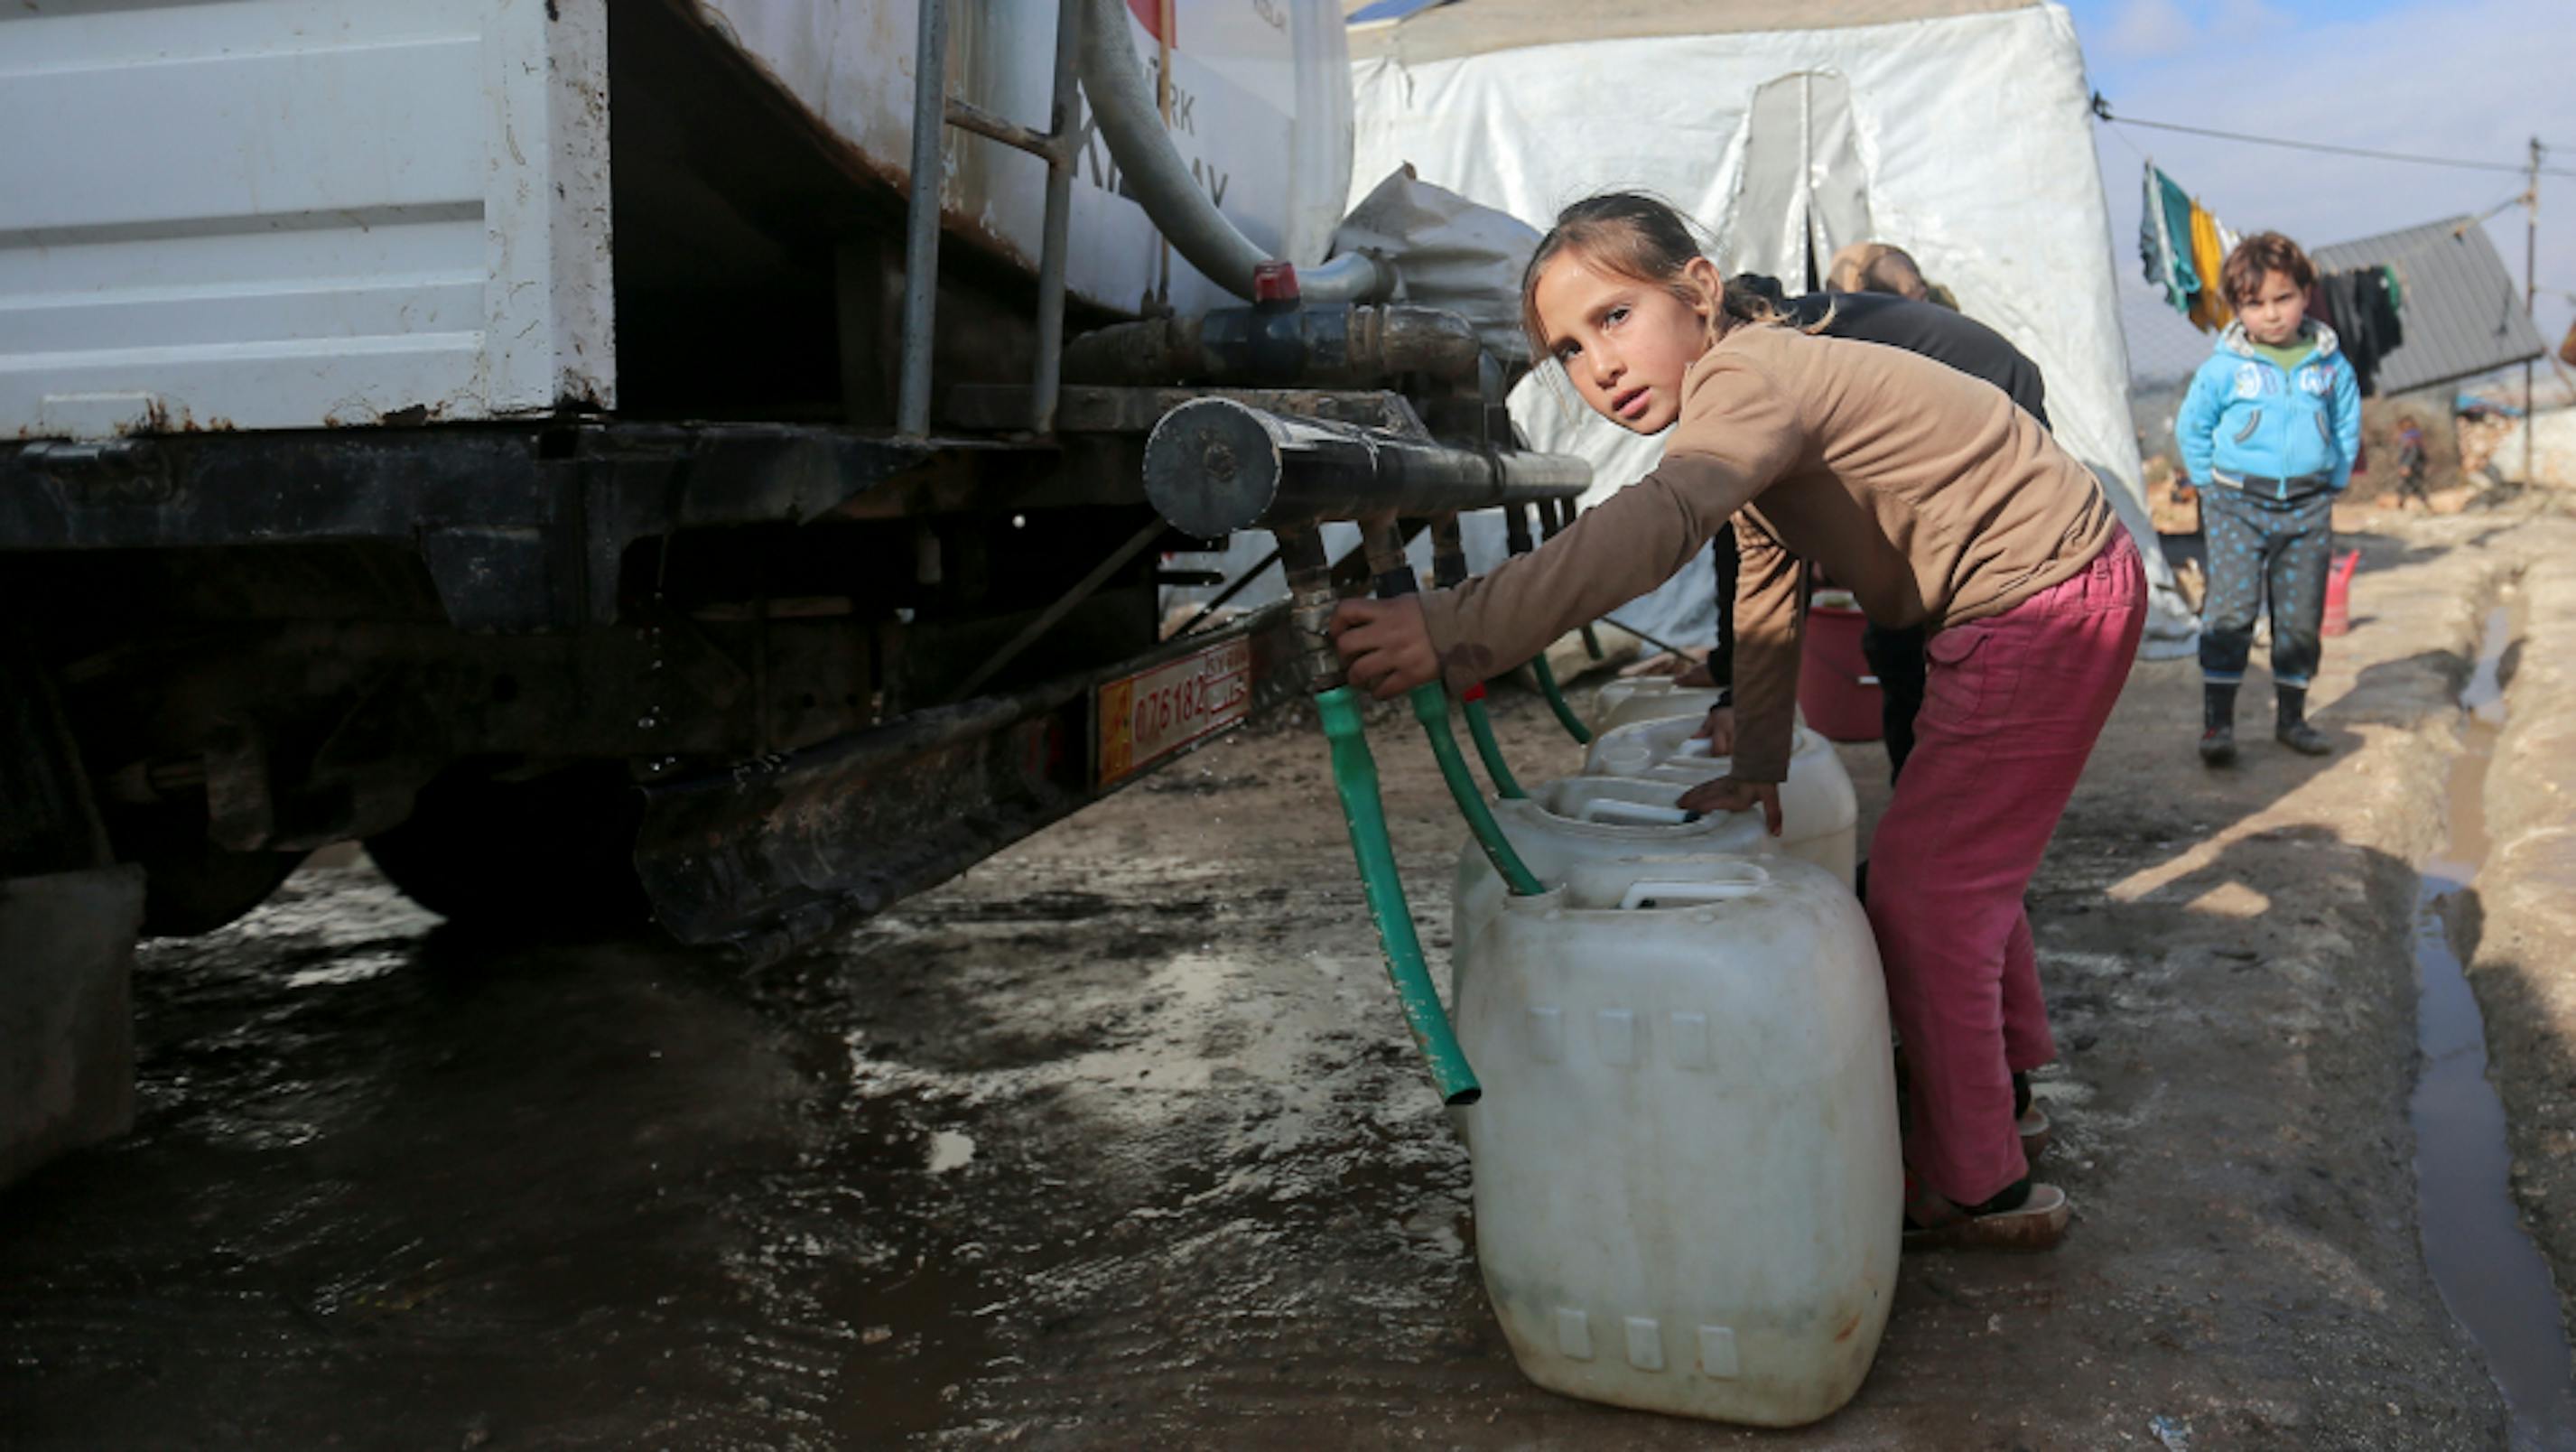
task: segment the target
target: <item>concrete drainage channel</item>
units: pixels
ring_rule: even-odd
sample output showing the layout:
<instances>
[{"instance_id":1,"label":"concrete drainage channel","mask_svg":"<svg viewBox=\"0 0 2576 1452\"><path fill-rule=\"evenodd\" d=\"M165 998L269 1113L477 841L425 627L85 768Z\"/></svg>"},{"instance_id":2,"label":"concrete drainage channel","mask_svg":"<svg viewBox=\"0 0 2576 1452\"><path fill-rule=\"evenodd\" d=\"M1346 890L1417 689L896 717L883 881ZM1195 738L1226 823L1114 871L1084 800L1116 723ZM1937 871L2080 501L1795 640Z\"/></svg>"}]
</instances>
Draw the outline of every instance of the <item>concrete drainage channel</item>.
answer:
<instances>
[{"instance_id":1,"label":"concrete drainage channel","mask_svg":"<svg viewBox=\"0 0 2576 1452\"><path fill-rule=\"evenodd\" d=\"M2548 1265L2521 1222L2508 1180L2511 1161L2504 1107L2489 1076L2485 1024L2453 940L2454 915L2474 900L2473 885L2488 852L2484 792L2506 708L2500 667L2518 631L2510 604L2489 611L2472 677L2461 695L2463 747L2448 781L2445 844L2421 869L2415 926L2420 1071L2409 1109L2415 1136L2420 1221L2427 1264L2449 1310L2477 1344L2510 1409L2516 1449L2576 1449L2576 1390L2557 1289Z\"/></svg>"}]
</instances>

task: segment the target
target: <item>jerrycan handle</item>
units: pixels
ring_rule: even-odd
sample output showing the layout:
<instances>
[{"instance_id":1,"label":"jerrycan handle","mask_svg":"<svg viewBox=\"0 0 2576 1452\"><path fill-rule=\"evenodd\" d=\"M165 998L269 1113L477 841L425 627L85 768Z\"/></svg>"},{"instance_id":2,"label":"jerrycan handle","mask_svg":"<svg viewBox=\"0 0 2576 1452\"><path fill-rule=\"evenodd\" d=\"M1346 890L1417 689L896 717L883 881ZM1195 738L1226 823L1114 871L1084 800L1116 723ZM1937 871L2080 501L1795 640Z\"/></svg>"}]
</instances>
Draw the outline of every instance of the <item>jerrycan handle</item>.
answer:
<instances>
[{"instance_id":1,"label":"jerrycan handle","mask_svg":"<svg viewBox=\"0 0 2576 1452\"><path fill-rule=\"evenodd\" d=\"M1760 890L1768 882L1768 874L1758 867L1747 864L1741 878L1696 881L1643 881L1630 885L1619 903L1619 910L1649 909L1671 905L1725 901L1746 897Z\"/></svg>"},{"instance_id":2,"label":"jerrycan handle","mask_svg":"<svg viewBox=\"0 0 2576 1452\"><path fill-rule=\"evenodd\" d=\"M1654 825L1682 825L1698 821L1703 814L1670 807L1605 798L1586 802L1575 817L1578 821L1592 823Z\"/></svg>"},{"instance_id":3,"label":"jerrycan handle","mask_svg":"<svg viewBox=\"0 0 2576 1452\"><path fill-rule=\"evenodd\" d=\"M1694 737L1684 741L1673 753L1674 759L1713 759L1709 737Z\"/></svg>"}]
</instances>

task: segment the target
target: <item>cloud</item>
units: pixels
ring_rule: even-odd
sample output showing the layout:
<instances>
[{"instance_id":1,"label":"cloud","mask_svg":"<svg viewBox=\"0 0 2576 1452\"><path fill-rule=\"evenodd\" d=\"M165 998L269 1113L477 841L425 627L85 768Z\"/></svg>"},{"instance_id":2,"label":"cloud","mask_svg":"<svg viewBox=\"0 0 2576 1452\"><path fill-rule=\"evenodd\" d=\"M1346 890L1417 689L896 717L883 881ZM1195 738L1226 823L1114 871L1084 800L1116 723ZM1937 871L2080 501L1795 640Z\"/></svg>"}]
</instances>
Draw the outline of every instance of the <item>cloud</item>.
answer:
<instances>
[{"instance_id":1,"label":"cloud","mask_svg":"<svg viewBox=\"0 0 2576 1452\"><path fill-rule=\"evenodd\" d=\"M2126 0L2114 17L2104 40L2111 50L2124 57L2151 58L2175 55L2190 49L2197 40L2197 28L2175 0Z\"/></svg>"},{"instance_id":2,"label":"cloud","mask_svg":"<svg viewBox=\"0 0 2576 1452\"><path fill-rule=\"evenodd\" d=\"M2084 28L2105 59L2153 61L2204 53L2212 49L2275 40L2300 41L2312 22L2300 12L2263 0L2105 0L2086 5L2079 0L2078 15L2093 18L2108 10L2107 18ZM2304 0L2324 13L2335 13L2337 7ZM2302 0L2287 0L2295 7Z\"/></svg>"},{"instance_id":3,"label":"cloud","mask_svg":"<svg viewBox=\"0 0 2576 1452\"><path fill-rule=\"evenodd\" d=\"M2211 11L2206 29L2210 43L2221 46L2276 36L2296 30L2298 23L2295 18L2261 0L2221 0Z\"/></svg>"}]
</instances>

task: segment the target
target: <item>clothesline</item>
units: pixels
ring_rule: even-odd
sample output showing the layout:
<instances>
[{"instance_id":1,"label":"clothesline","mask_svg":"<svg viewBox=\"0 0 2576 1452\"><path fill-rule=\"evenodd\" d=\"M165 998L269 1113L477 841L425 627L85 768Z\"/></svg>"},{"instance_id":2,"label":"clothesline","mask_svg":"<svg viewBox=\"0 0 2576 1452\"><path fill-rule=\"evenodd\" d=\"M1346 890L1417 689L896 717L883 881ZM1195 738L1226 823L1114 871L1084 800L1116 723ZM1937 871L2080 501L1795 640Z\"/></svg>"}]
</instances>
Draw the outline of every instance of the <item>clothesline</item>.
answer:
<instances>
[{"instance_id":1,"label":"clothesline","mask_svg":"<svg viewBox=\"0 0 2576 1452\"><path fill-rule=\"evenodd\" d=\"M2512 207L2530 204L2533 194L2528 190L2514 194L2463 223L2454 229L2454 235L2463 235L2470 226L2480 225ZM2140 158L2143 163L2150 168L2154 167L2153 158L2125 134L2116 130L2111 133ZM2401 287L2406 285L2403 266L2403 258L2389 260L2388 265L2398 270ZM2576 292L2552 288L2542 288L2538 291L2562 293L2572 301L2576 301ZM2426 249L2417 248L2404 255L2410 257L2417 255Z\"/></svg>"},{"instance_id":2,"label":"clothesline","mask_svg":"<svg viewBox=\"0 0 2576 1452\"><path fill-rule=\"evenodd\" d=\"M2091 97L2091 110L2098 119L2114 125L2146 128L2247 143L2419 165L2525 174L2531 170L2529 165L2403 153L2266 136L2115 115L2108 100L2096 91ZM2543 175L2576 179L2576 169L2541 166L2538 171Z\"/></svg>"},{"instance_id":3,"label":"clothesline","mask_svg":"<svg viewBox=\"0 0 2576 1452\"><path fill-rule=\"evenodd\" d=\"M2531 192L2527 190L2509 197L2471 219L2455 230L2455 235L2464 234L2469 226L2479 225L2511 208L2530 204L2533 199Z\"/></svg>"}]
</instances>

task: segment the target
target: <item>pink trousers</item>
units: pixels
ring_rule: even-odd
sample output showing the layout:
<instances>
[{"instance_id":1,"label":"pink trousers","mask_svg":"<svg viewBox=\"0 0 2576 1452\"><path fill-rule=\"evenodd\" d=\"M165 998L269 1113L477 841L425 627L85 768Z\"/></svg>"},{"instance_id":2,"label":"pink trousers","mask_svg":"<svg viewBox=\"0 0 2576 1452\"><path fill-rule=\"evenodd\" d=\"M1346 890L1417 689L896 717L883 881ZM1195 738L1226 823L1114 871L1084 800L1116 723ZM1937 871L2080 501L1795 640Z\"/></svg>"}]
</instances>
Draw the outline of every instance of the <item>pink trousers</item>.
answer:
<instances>
[{"instance_id":1,"label":"pink trousers","mask_svg":"<svg viewBox=\"0 0 2576 1452\"><path fill-rule=\"evenodd\" d=\"M2139 552L2123 530L2082 572L1997 616L1950 627L1930 638L1926 696L1916 723L1917 742L1875 835L1869 856L1868 909L1883 957L1891 1012L1909 1066L1906 1163L1925 1186L1962 1205L1988 1200L2028 1172L2016 1129L2010 1075L2054 1058L2023 896L2129 672L2144 625L2147 589Z\"/></svg>"}]
</instances>

